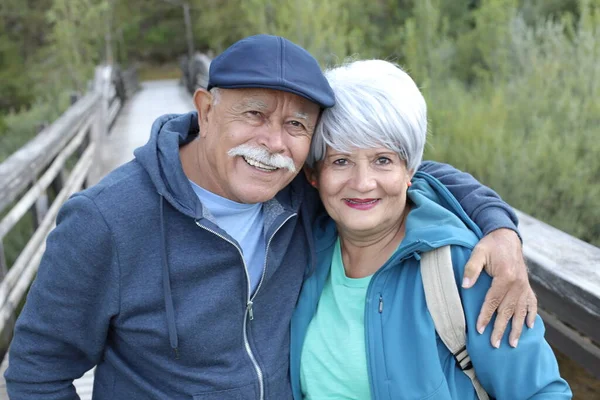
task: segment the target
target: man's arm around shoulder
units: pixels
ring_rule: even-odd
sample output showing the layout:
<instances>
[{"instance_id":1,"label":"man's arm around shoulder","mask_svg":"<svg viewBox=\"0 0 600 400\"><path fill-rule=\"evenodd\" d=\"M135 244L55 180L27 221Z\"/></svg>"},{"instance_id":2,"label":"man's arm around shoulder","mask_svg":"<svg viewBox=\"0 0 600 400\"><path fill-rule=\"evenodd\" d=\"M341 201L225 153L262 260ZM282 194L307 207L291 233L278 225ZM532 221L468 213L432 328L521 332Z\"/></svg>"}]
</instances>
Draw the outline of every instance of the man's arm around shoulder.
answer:
<instances>
[{"instance_id":1,"label":"man's arm around shoulder","mask_svg":"<svg viewBox=\"0 0 600 400\"><path fill-rule=\"evenodd\" d=\"M500 197L496 192L480 183L470 174L460 171L448 164L440 163L432 161L424 161L419 168L419 171L425 172L433 176L441 182L452 194L459 202L467 214L481 229L484 236L493 231L502 228L507 228L513 230L518 233L517 227L518 219L512 208L505 202Z\"/></svg>"}]
</instances>

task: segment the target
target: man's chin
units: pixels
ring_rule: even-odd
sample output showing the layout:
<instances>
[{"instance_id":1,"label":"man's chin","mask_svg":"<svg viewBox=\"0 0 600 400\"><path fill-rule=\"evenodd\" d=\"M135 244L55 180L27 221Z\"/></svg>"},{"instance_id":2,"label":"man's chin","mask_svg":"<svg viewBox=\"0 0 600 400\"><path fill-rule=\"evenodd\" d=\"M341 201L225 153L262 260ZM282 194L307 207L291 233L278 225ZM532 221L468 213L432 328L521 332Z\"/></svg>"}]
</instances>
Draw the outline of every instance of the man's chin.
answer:
<instances>
[{"instance_id":1,"label":"man's chin","mask_svg":"<svg viewBox=\"0 0 600 400\"><path fill-rule=\"evenodd\" d=\"M263 185L257 185L257 187L251 189L238 192L237 196L240 203L252 204L261 203L271 200L283 187L276 189L272 187L267 188L261 187Z\"/></svg>"},{"instance_id":2,"label":"man's chin","mask_svg":"<svg viewBox=\"0 0 600 400\"><path fill-rule=\"evenodd\" d=\"M293 179L293 175L286 180L278 179L273 182L264 182L248 179L239 185L236 185L237 190L235 196L239 199L238 202L250 204L265 202L275 197L279 191L283 190Z\"/></svg>"}]
</instances>

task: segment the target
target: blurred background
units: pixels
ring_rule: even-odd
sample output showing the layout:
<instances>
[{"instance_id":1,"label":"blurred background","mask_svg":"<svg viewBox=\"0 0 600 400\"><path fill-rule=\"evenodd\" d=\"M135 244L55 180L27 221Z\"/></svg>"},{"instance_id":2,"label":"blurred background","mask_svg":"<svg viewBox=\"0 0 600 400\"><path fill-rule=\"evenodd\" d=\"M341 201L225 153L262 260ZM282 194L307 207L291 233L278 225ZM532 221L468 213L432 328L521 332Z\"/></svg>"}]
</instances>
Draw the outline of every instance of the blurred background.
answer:
<instances>
[{"instance_id":1,"label":"blurred background","mask_svg":"<svg viewBox=\"0 0 600 400\"><path fill-rule=\"evenodd\" d=\"M198 51L212 57L242 37L257 33L281 34L307 49L326 67L351 58L383 58L401 64L421 87L429 105L430 135L425 158L446 162L470 173L497 192L513 206L557 228L599 247L600 241L600 0L192 0L2 0L0 4L0 163L68 109L72 94L86 92L96 66L105 62L137 67L140 80L181 78L181 65ZM600 398L600 382L559 355L562 373L572 384L578 398ZM12 243L5 243L9 264L15 256L20 238L15 232ZM23 242L31 234L23 233Z\"/></svg>"}]
</instances>

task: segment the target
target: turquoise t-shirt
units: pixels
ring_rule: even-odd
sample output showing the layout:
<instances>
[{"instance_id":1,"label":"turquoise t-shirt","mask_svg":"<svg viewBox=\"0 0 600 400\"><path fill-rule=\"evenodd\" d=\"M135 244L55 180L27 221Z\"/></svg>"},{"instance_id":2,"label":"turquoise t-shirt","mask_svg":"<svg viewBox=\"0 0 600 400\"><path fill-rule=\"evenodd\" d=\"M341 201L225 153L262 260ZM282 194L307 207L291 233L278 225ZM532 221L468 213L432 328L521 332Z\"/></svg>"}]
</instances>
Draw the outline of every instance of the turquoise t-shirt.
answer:
<instances>
[{"instance_id":1,"label":"turquoise t-shirt","mask_svg":"<svg viewBox=\"0 0 600 400\"><path fill-rule=\"evenodd\" d=\"M355 279L346 277L341 254L340 242L338 237L333 254L331 269L319 301L316 312L309 325L302 351L300 371L301 387L304 399L311 400L367 400L371 399L366 357L364 323L365 298L371 276Z\"/></svg>"},{"instance_id":2,"label":"turquoise t-shirt","mask_svg":"<svg viewBox=\"0 0 600 400\"><path fill-rule=\"evenodd\" d=\"M241 248L250 279L251 292L254 292L261 278L265 262L266 244L264 234L264 221L262 209L262 203L252 204L239 203L217 195L199 186L190 180L192 187L204 206L208 209L216 221L218 226L225 231L236 240Z\"/></svg>"}]
</instances>

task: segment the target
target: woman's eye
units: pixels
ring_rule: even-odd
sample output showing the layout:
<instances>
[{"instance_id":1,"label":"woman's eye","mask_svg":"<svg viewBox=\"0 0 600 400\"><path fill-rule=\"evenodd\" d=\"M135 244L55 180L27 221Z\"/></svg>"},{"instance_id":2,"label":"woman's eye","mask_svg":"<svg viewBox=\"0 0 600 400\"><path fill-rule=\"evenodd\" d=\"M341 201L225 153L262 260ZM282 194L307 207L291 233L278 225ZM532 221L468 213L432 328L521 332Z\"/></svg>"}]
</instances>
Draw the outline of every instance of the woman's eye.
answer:
<instances>
[{"instance_id":1,"label":"woman's eye","mask_svg":"<svg viewBox=\"0 0 600 400\"><path fill-rule=\"evenodd\" d=\"M348 161L347 159L341 158L342 159L337 159L333 161L333 164L336 165L347 165Z\"/></svg>"},{"instance_id":2,"label":"woman's eye","mask_svg":"<svg viewBox=\"0 0 600 400\"><path fill-rule=\"evenodd\" d=\"M380 165L386 165L391 164L392 161L389 158L385 157L379 157L376 162Z\"/></svg>"}]
</instances>

